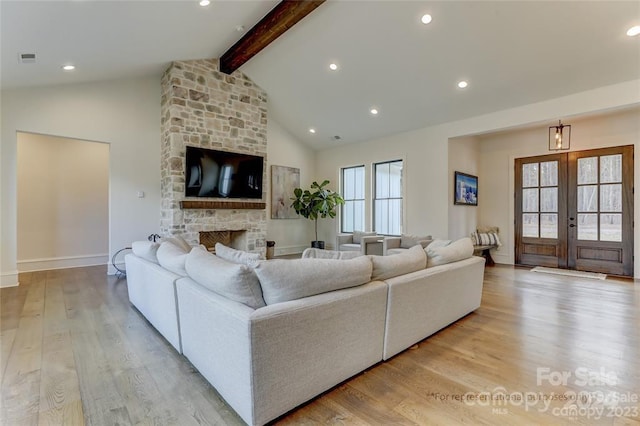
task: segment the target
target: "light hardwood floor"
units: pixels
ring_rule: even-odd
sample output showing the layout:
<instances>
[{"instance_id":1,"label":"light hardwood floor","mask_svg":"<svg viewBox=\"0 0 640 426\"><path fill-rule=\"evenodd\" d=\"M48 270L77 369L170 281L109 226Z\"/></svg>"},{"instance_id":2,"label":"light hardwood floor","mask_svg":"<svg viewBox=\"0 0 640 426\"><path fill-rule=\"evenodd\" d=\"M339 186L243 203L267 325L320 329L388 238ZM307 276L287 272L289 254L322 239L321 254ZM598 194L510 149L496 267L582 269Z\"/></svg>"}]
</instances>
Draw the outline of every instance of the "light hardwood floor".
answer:
<instances>
[{"instance_id":1,"label":"light hardwood floor","mask_svg":"<svg viewBox=\"0 0 640 426\"><path fill-rule=\"evenodd\" d=\"M486 269L482 308L388 361L374 366L276 421L281 425L318 424L398 425L403 424L640 424L640 285L630 281L569 278L500 266ZM0 369L2 385L2 409L0 421L3 425L104 425L155 424L160 425L243 424L235 414L184 357L180 356L128 302L126 280L106 276L104 266L22 274L19 287L0 290L1 322Z\"/></svg>"}]
</instances>

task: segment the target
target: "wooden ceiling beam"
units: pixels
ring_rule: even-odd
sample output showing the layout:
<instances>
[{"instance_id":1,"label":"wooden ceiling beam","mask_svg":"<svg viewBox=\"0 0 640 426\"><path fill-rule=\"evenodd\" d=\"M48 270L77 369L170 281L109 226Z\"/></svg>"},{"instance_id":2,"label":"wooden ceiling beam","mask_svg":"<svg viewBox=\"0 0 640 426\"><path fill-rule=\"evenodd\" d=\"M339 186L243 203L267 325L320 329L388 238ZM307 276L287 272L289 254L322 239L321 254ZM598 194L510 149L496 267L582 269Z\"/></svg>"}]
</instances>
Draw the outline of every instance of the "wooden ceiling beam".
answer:
<instances>
[{"instance_id":1,"label":"wooden ceiling beam","mask_svg":"<svg viewBox=\"0 0 640 426\"><path fill-rule=\"evenodd\" d=\"M220 61L220 70L227 74L231 74L263 49L281 35L327 0L283 0L277 5L236 43L221 56Z\"/></svg>"}]
</instances>

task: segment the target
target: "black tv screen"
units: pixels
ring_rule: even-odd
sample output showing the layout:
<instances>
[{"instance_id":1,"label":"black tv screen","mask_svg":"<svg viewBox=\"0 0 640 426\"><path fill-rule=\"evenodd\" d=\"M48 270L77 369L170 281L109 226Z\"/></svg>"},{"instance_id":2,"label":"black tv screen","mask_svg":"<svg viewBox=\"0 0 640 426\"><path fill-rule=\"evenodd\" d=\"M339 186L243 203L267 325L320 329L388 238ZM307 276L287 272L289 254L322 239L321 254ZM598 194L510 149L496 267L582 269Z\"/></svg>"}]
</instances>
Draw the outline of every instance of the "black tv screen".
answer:
<instances>
[{"instance_id":1,"label":"black tv screen","mask_svg":"<svg viewBox=\"0 0 640 426\"><path fill-rule=\"evenodd\" d=\"M190 197L244 198L262 199L263 157L245 154L186 146L185 196Z\"/></svg>"}]
</instances>

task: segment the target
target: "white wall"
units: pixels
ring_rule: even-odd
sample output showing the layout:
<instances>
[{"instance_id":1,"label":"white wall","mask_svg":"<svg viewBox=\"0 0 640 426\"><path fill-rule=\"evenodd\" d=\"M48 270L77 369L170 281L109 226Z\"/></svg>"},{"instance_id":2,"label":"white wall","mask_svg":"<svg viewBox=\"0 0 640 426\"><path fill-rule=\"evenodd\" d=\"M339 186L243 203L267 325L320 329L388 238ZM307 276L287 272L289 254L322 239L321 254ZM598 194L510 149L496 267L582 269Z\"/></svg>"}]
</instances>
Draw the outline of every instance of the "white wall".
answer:
<instances>
[{"instance_id":1,"label":"white wall","mask_svg":"<svg viewBox=\"0 0 640 426\"><path fill-rule=\"evenodd\" d=\"M20 272L102 264L108 263L109 144L26 133L18 133L17 140L17 196L18 200L17 221L17 264Z\"/></svg>"},{"instance_id":2,"label":"white wall","mask_svg":"<svg viewBox=\"0 0 640 426\"><path fill-rule=\"evenodd\" d=\"M159 76L136 79L84 84L10 90L1 92L1 189L1 213L0 234L2 250L0 262L0 286L17 285L17 223L16 158L17 132L27 132L110 143L110 173L109 250L110 256L119 249L130 245L132 241L145 238L149 234L158 232L160 209L160 87ZM137 191L145 191L145 197L139 199L136 195Z\"/></svg>"},{"instance_id":3,"label":"white wall","mask_svg":"<svg viewBox=\"0 0 640 426\"><path fill-rule=\"evenodd\" d=\"M448 227L448 238L455 239L461 238L467 236L472 232L476 230L478 226L478 210L483 202L485 183L483 178L479 175L478 187L479 191L478 196L478 207L474 206L454 205L454 183L453 178L455 170L456 171L478 176L479 145L477 137L450 138L448 147L449 181L449 198L448 207L449 211L448 216L449 220ZM441 235L434 235L434 237L441 237Z\"/></svg>"},{"instance_id":4,"label":"white wall","mask_svg":"<svg viewBox=\"0 0 640 426\"><path fill-rule=\"evenodd\" d=\"M315 154L313 150L300 142L291 135L277 122L270 115L267 126L267 146L268 178L270 183L272 165L300 168L300 183L302 188L308 188L315 178ZM301 217L297 219L271 219L271 186L269 183L267 198L267 240L272 240L276 242L275 251L276 255L288 254L301 252L309 246L314 237L313 225L311 221Z\"/></svg>"},{"instance_id":5,"label":"white wall","mask_svg":"<svg viewBox=\"0 0 640 426\"><path fill-rule=\"evenodd\" d=\"M514 160L518 158L548 154L548 125L527 129L480 136L480 174L483 179L483 188L491 188L491 192L483 191L482 197L488 196L487 202L479 205L479 220L482 224L499 226L503 248L495 253L494 258L496 262L514 264L514 203L513 199L514 189ZM640 107L593 117L588 117L563 120L563 124L571 124L571 151L577 151L598 148L627 145L634 145L635 166L634 171L634 181L638 184L640 178ZM637 192L634 196L634 221L640 220L640 196ZM640 248L640 234L636 229L634 237L636 254ZM636 276L640 276L640 255L634 266Z\"/></svg>"},{"instance_id":6,"label":"white wall","mask_svg":"<svg viewBox=\"0 0 640 426\"><path fill-rule=\"evenodd\" d=\"M319 178L327 178L337 182L340 167L400 157L405 158L406 178L405 188L406 232L417 234L426 233L436 235L449 231L450 175L448 157L448 144L450 138L490 133L527 126L537 123L542 127L551 125L559 119L569 122L571 117L607 111L618 108L640 104L640 79L603 87L559 98L421 129L371 141L324 150L318 153L317 172ZM507 210L510 203L507 191L489 191L490 184L483 180L479 195L483 203L498 204ZM493 218L480 215L477 219L479 225L493 222ZM326 225L327 232L331 232L334 240L338 223ZM463 226L469 229L473 224L469 222Z\"/></svg>"},{"instance_id":7,"label":"white wall","mask_svg":"<svg viewBox=\"0 0 640 426\"><path fill-rule=\"evenodd\" d=\"M318 152L317 179L328 179L336 183L334 189L338 189L340 169L344 167L364 164L366 168L366 205L371 207L371 164L378 162L402 159L404 178L403 184L404 210L403 233L418 235L442 235L447 233L447 203L449 190L447 177L448 167L446 159L448 155L448 147L447 138L440 128L427 128L360 144L351 144ZM339 220L326 220L321 224L323 235L330 235L325 240L334 242L339 228ZM367 208L366 230L372 230L371 215L371 208ZM437 204L444 208L434 208Z\"/></svg>"}]
</instances>

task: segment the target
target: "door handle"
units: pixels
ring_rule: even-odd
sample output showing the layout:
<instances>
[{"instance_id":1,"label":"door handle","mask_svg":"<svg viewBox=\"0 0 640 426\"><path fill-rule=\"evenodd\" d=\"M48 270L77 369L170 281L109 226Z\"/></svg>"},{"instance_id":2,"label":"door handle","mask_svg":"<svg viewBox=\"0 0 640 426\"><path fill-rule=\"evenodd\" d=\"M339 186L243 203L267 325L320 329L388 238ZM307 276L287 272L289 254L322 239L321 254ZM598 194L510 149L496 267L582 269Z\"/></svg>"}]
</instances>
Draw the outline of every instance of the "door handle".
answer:
<instances>
[{"instance_id":1,"label":"door handle","mask_svg":"<svg viewBox=\"0 0 640 426\"><path fill-rule=\"evenodd\" d=\"M577 225L574 224L570 224L569 227L574 227Z\"/></svg>"}]
</instances>

